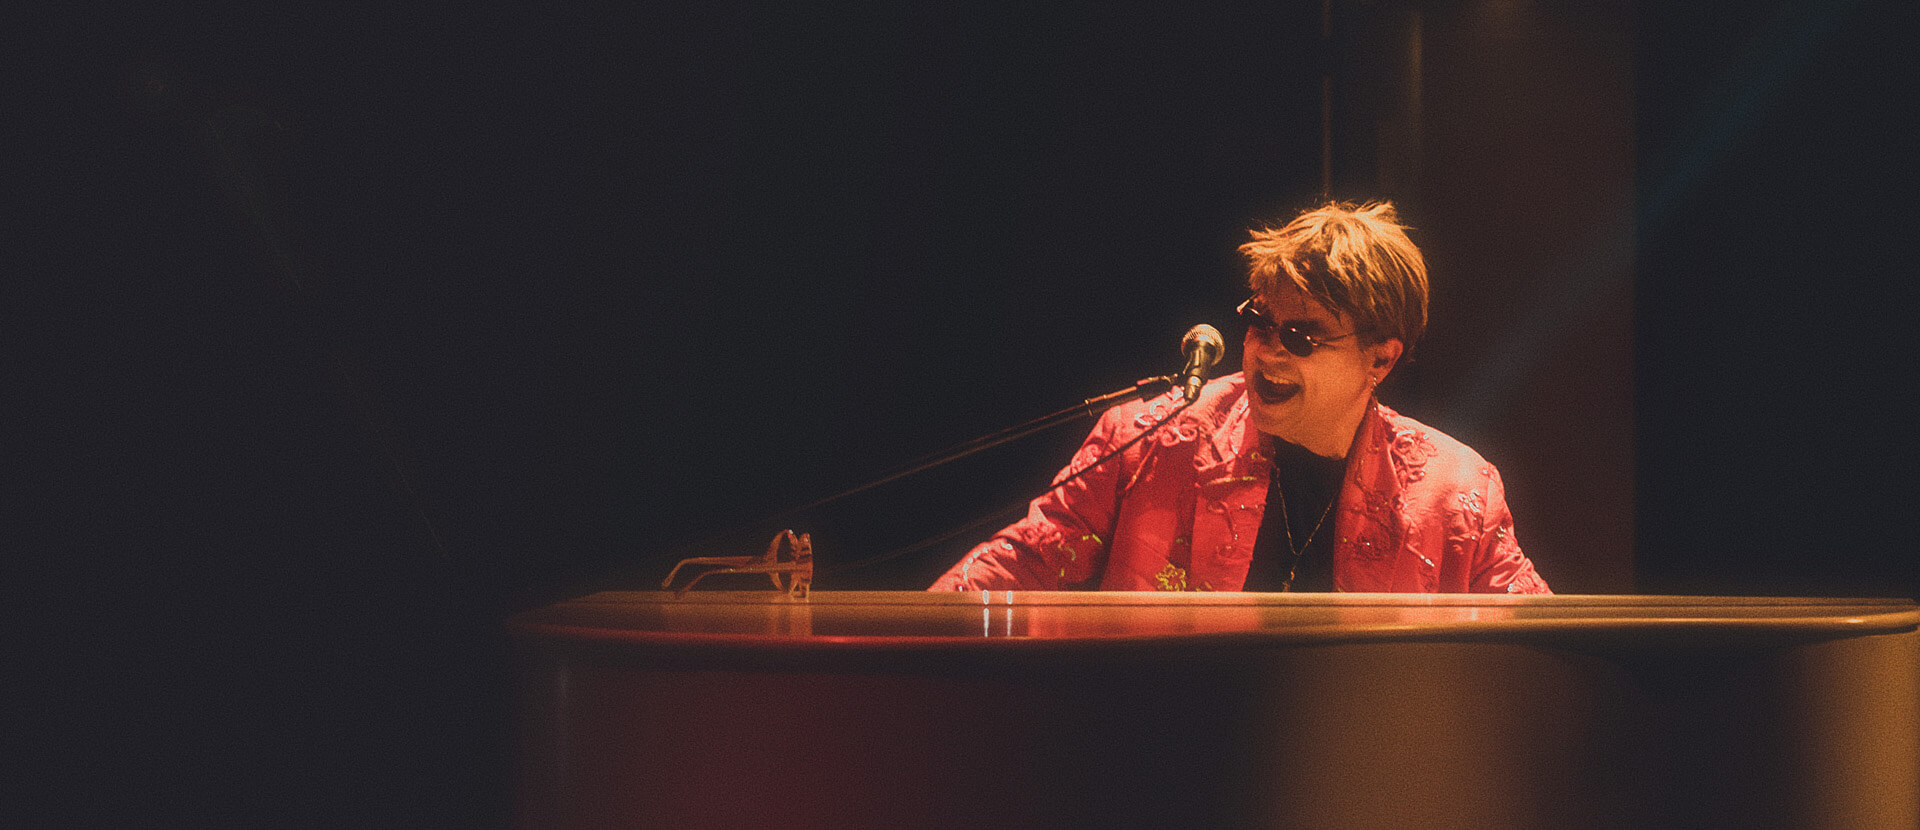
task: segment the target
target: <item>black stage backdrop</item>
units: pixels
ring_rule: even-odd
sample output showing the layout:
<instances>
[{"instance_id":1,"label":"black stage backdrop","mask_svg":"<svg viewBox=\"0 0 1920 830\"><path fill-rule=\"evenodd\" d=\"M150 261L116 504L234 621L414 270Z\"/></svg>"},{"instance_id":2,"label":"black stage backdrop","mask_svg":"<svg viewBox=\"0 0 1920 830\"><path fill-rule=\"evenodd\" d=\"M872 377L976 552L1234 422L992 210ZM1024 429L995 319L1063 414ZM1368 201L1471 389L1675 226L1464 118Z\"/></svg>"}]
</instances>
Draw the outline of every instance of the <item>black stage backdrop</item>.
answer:
<instances>
[{"instance_id":1,"label":"black stage backdrop","mask_svg":"<svg viewBox=\"0 0 1920 830\"><path fill-rule=\"evenodd\" d=\"M1916 164L1901 137L1916 105L1891 91L1920 77L1914 51L1892 45L1920 31L1913 6L1846 0L1838 2L1709 3L1641 10L1638 60L1640 183L1636 316L1638 580L1650 590L1687 593L1795 593L1914 596L1920 589L1910 473L1917 451L1905 393L1916 378L1910 353L1916 270L1903 249L1916 223Z\"/></svg>"},{"instance_id":2,"label":"black stage backdrop","mask_svg":"<svg viewBox=\"0 0 1920 830\"><path fill-rule=\"evenodd\" d=\"M1317 3L1156 10L1101 4L875 4L830 10L719 2L611 11L505 1L433 7L240 4L221 12L25 16L9 33L35 68L19 76L6 250L12 407L27 416L11 475L9 548L51 613L28 615L29 665L25 781L45 780L43 826L490 826L505 822L511 747L503 617L564 595L657 582L674 555L764 539L760 517L866 481L918 456L1176 367L1179 334L1197 322L1223 324L1242 293L1233 248L1249 226L1312 205L1322 192L1322 77L1332 77L1332 195L1400 199L1437 265L1434 348L1387 392L1389 402L1473 443L1506 471L1530 550L1562 591L1916 594L1903 475L1914 452L1902 409L1912 167L1903 154L1911 14L1893 1L1686 4L1336 3L1330 40ZM897 548L1013 504L1043 484L1085 432L1080 423L798 519L829 566ZM985 531L821 583L828 588L919 588Z\"/></svg>"}]
</instances>

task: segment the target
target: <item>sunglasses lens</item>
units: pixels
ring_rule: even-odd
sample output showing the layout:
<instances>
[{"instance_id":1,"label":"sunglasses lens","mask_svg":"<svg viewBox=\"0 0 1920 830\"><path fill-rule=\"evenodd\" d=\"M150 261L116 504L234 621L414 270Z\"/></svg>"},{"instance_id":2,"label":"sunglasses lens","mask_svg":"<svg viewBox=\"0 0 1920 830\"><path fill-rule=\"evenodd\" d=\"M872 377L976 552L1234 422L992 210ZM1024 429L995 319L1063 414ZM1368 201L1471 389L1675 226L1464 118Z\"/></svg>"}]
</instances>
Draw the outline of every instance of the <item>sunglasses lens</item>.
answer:
<instances>
[{"instance_id":1,"label":"sunglasses lens","mask_svg":"<svg viewBox=\"0 0 1920 830\"><path fill-rule=\"evenodd\" d=\"M1295 355L1301 357L1309 357L1313 351L1313 344L1298 330L1289 327L1278 329L1278 337L1282 346Z\"/></svg>"},{"instance_id":2,"label":"sunglasses lens","mask_svg":"<svg viewBox=\"0 0 1920 830\"><path fill-rule=\"evenodd\" d=\"M1237 310L1239 316L1250 328L1264 338L1277 338L1286 350L1299 357L1307 357L1311 355L1315 346L1304 334L1293 328L1280 326L1265 316L1263 312L1251 306L1250 302L1241 305Z\"/></svg>"}]
</instances>

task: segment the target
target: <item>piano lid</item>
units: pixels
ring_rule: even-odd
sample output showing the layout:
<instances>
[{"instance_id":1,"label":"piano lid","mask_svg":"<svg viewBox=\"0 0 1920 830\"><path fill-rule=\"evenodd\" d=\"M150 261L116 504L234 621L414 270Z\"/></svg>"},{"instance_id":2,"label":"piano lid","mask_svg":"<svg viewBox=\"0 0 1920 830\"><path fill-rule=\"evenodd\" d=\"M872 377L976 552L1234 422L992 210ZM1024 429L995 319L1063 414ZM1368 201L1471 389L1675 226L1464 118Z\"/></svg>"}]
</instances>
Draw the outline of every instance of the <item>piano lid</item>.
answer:
<instances>
[{"instance_id":1,"label":"piano lid","mask_svg":"<svg viewBox=\"0 0 1920 830\"><path fill-rule=\"evenodd\" d=\"M775 592L699 591L678 597L668 592L614 591L594 594L516 615L508 627L522 638L751 649L1007 648L1143 644L1187 641L1293 644L1394 640L1554 637L1614 639L1653 635L1730 639L1827 638L1906 631L1920 627L1920 606L1906 599L1730 597L1609 595L1311 594L1087 592L815 592L801 599Z\"/></svg>"}]
</instances>

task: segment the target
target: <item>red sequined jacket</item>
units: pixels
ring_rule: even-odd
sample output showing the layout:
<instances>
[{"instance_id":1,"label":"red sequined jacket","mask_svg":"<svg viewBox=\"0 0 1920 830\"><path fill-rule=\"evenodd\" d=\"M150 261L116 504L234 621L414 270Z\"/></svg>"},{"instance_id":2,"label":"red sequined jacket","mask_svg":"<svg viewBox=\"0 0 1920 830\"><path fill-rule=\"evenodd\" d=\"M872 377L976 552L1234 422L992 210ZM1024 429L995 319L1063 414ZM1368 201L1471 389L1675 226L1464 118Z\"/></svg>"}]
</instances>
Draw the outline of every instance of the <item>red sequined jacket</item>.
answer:
<instances>
[{"instance_id":1,"label":"red sequined jacket","mask_svg":"<svg viewBox=\"0 0 1920 830\"><path fill-rule=\"evenodd\" d=\"M972 550L932 586L931 590L1240 590L1245 582L1270 483L1269 440L1250 422L1243 376L1235 373L1207 385L1198 401L1154 434L1078 479L1032 501L1028 515ZM1516 541L1499 474L1473 450L1434 429L1376 403L1365 416L1351 448L1334 521L1334 583L1341 592L1551 593ZM1056 482L1129 441L1179 407L1177 391L1147 401L1128 404L1107 411Z\"/></svg>"}]
</instances>

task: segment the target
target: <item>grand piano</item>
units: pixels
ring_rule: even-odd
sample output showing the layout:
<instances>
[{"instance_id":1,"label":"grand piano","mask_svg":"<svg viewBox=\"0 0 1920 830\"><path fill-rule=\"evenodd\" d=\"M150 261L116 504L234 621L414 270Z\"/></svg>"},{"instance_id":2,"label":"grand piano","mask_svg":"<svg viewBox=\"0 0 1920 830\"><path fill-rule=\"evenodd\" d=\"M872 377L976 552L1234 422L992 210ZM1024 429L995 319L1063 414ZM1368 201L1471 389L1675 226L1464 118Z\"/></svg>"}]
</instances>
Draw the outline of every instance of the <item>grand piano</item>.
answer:
<instances>
[{"instance_id":1,"label":"grand piano","mask_svg":"<svg viewBox=\"0 0 1920 830\"><path fill-rule=\"evenodd\" d=\"M1576 596L826 592L604 592L520 614L510 622L522 690L516 823L523 828L1214 827L1401 828L1920 828L1920 607L1905 599Z\"/></svg>"}]
</instances>

